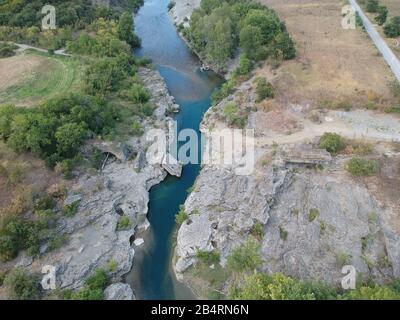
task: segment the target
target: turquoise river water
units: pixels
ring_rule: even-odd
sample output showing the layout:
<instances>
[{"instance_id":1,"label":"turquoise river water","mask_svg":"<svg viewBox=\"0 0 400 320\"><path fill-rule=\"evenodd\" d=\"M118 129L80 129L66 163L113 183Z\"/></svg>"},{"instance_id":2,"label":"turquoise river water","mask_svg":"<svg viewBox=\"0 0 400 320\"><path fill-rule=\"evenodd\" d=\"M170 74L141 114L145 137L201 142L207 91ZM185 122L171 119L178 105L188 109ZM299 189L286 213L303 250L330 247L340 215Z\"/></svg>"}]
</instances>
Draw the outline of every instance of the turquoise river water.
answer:
<instances>
[{"instance_id":1,"label":"turquoise river water","mask_svg":"<svg viewBox=\"0 0 400 320\"><path fill-rule=\"evenodd\" d=\"M145 0L145 4L139 11L135 19L135 32L142 40L142 47L134 54L150 58L164 79L170 92L181 107L181 112L174 117L177 122L178 130L188 128L197 130L204 114L211 105L210 97L215 88L221 84L222 80L212 72L201 72L199 59L192 53L178 34L169 16L167 7L169 0ZM173 251L173 236L176 229L175 215L187 197L187 191L193 184L199 173L200 166L189 164L184 167L182 178L169 177L160 184L151 189L148 216L151 226L144 236L145 244L140 248L136 250L134 263L132 271L127 275L126 280L133 288L138 299L194 299L190 290L176 280L171 267L171 262Z\"/></svg>"}]
</instances>

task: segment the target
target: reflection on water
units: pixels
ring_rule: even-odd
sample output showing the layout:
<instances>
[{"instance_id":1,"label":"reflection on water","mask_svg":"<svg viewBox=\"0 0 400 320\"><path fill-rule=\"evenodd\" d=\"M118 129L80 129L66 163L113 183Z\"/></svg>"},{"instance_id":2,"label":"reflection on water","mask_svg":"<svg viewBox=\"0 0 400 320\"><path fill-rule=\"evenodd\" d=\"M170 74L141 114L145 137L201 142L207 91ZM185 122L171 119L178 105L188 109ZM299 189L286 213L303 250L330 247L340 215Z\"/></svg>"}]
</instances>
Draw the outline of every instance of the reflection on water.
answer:
<instances>
[{"instance_id":1,"label":"reflection on water","mask_svg":"<svg viewBox=\"0 0 400 320\"><path fill-rule=\"evenodd\" d=\"M204 73L200 71L200 64L197 58L189 51L184 42L177 33L167 13L167 7L169 0L147 0L135 19L136 32L142 40L142 48L136 52L137 55L150 57L165 80L171 93L181 107L181 111L176 117L178 124L178 129L189 128L197 130L205 112L211 104L210 97L213 90L222 82L214 73ZM173 237L175 229L175 215L187 197L187 191L193 184L201 168L197 165L186 165L181 178L169 177L151 190L148 217L151 227L144 236L145 244L136 250L134 263L132 271L127 275L126 280L134 289L136 296L140 299L190 299L194 298L189 289L177 282L171 269Z\"/></svg>"}]
</instances>

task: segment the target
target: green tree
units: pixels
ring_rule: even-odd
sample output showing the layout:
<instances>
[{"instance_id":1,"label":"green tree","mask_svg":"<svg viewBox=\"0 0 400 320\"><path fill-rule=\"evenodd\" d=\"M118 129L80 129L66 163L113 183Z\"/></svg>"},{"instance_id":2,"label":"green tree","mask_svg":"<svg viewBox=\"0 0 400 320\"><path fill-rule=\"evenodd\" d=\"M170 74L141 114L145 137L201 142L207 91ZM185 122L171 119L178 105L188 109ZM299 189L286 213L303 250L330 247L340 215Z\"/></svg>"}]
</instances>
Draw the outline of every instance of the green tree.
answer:
<instances>
[{"instance_id":1,"label":"green tree","mask_svg":"<svg viewBox=\"0 0 400 320\"><path fill-rule=\"evenodd\" d=\"M375 18L375 20L380 26L384 25L387 20L388 14L388 10L386 6L379 6L377 10L378 14Z\"/></svg>"},{"instance_id":2,"label":"green tree","mask_svg":"<svg viewBox=\"0 0 400 320\"><path fill-rule=\"evenodd\" d=\"M379 1L377 0L367 0L366 5L366 11L370 13L376 13L378 10L379 5Z\"/></svg>"},{"instance_id":3,"label":"green tree","mask_svg":"<svg viewBox=\"0 0 400 320\"><path fill-rule=\"evenodd\" d=\"M287 32L284 32L280 33L274 38L273 43L273 47L275 52L280 51L278 52L282 52L283 58L283 59L287 60L295 58L296 54L295 44Z\"/></svg>"},{"instance_id":4,"label":"green tree","mask_svg":"<svg viewBox=\"0 0 400 320\"><path fill-rule=\"evenodd\" d=\"M132 14L128 12L124 12L121 16L118 23L117 30L118 35L119 39L125 41L133 48L141 47L140 46L140 41L138 37L134 34L134 23Z\"/></svg>"},{"instance_id":5,"label":"green tree","mask_svg":"<svg viewBox=\"0 0 400 320\"><path fill-rule=\"evenodd\" d=\"M400 16L395 16L397 17L392 17L384 26L384 32L386 36L393 38L400 36Z\"/></svg>"},{"instance_id":6,"label":"green tree","mask_svg":"<svg viewBox=\"0 0 400 320\"><path fill-rule=\"evenodd\" d=\"M247 56L253 59L258 60L262 46L263 40L263 36L261 28L257 26L250 25L246 25L241 29L239 37L240 41L240 47L243 49Z\"/></svg>"},{"instance_id":7,"label":"green tree","mask_svg":"<svg viewBox=\"0 0 400 320\"><path fill-rule=\"evenodd\" d=\"M57 151L62 157L69 158L73 157L79 150L85 139L87 135L87 131L84 126L85 125L73 123L68 123L61 126L57 129L55 133L55 137L57 141Z\"/></svg>"},{"instance_id":8,"label":"green tree","mask_svg":"<svg viewBox=\"0 0 400 320\"><path fill-rule=\"evenodd\" d=\"M243 27L248 26L258 27L261 31L262 37L262 44L268 44L272 42L272 41L279 32L281 32L281 24L275 12L266 8L262 9L251 9L246 16L243 21Z\"/></svg>"}]
</instances>

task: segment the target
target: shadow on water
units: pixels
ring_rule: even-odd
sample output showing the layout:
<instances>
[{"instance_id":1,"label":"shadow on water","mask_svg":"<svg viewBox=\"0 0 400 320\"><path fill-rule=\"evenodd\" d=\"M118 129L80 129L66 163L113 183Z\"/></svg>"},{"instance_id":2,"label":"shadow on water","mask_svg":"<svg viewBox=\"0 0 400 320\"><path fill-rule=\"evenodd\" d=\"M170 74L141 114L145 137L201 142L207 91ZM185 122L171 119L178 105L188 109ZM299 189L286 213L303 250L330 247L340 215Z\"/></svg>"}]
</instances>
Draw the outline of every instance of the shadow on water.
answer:
<instances>
[{"instance_id":1,"label":"shadow on water","mask_svg":"<svg viewBox=\"0 0 400 320\"><path fill-rule=\"evenodd\" d=\"M184 41L180 38L167 13L167 6L170 0L146 0L144 5L138 13L135 19L135 31L142 40L142 47L135 54L151 58L156 67L165 80L169 90L181 107L181 111L176 117L179 129L189 128L197 130L205 112L211 105L210 96L214 89L221 83L221 79L211 72L204 73L200 71L200 64L196 56L191 53ZM193 184L200 170L200 165L188 165L184 167L182 178L169 177L160 184L151 189L148 216L151 227L144 236L145 244L136 250L134 263L132 271L127 275L126 280L134 289L138 299L194 299L193 295L188 288L176 281L175 277L171 269L172 252L174 239L173 234L176 229L175 220L175 215L187 197L187 191Z\"/></svg>"}]
</instances>

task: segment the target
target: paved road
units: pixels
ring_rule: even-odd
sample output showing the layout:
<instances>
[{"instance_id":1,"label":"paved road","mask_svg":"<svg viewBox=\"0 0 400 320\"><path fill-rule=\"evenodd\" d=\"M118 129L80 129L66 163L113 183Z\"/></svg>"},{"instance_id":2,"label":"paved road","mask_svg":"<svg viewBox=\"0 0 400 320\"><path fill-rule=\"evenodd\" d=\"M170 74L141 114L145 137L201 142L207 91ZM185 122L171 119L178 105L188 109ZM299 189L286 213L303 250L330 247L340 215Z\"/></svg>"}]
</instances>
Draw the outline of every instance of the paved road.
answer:
<instances>
[{"instance_id":1,"label":"paved road","mask_svg":"<svg viewBox=\"0 0 400 320\"><path fill-rule=\"evenodd\" d=\"M367 32L382 55L392 70L398 81L400 82L400 62L398 59L386 43L385 41L380 35L364 13L358 4L356 0L349 0L349 2L353 7L359 14L364 24L365 28Z\"/></svg>"}]
</instances>

